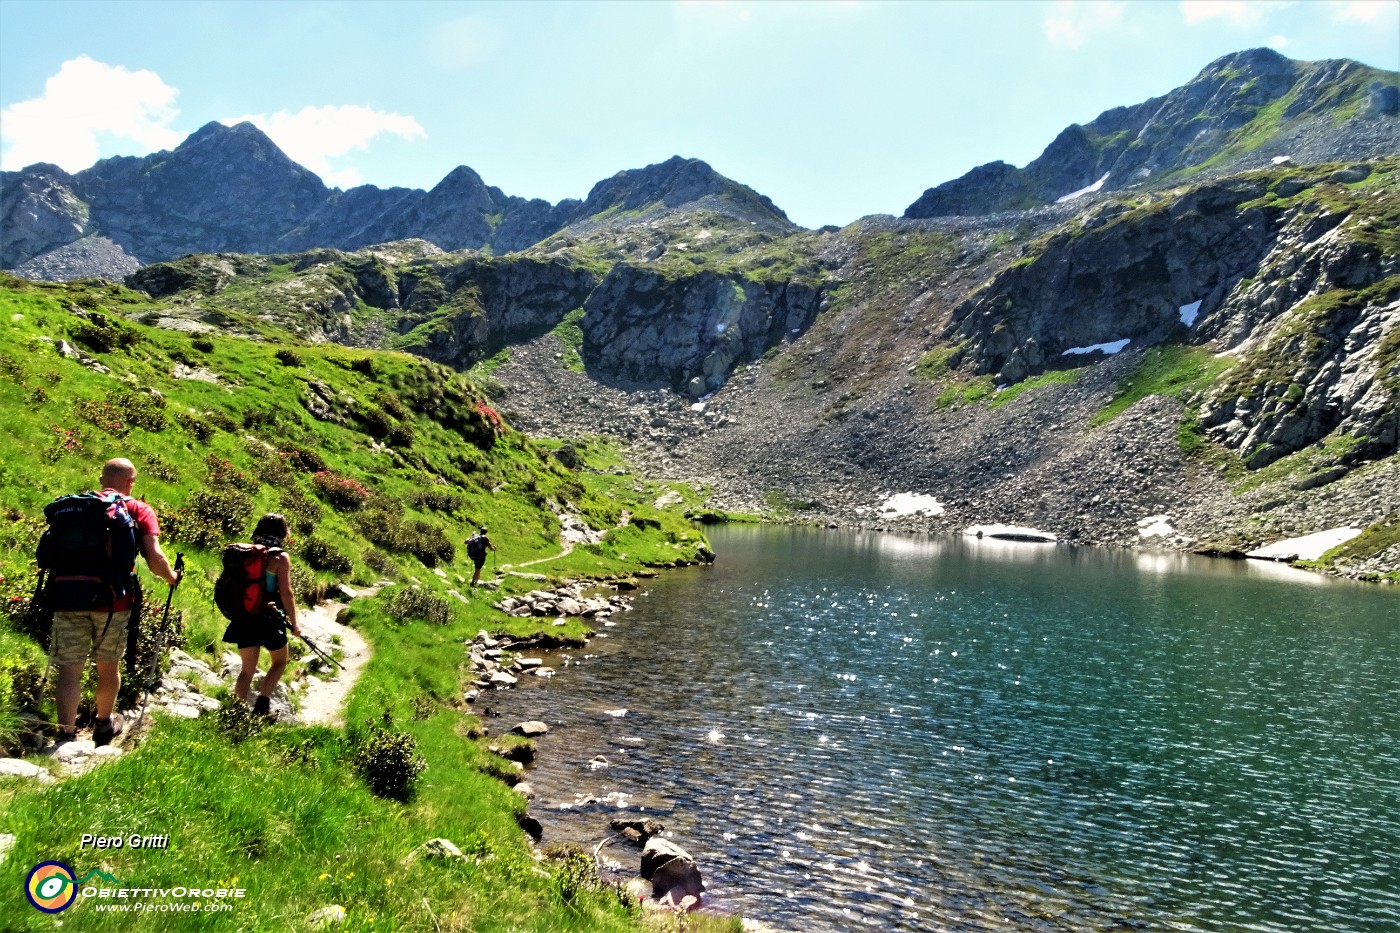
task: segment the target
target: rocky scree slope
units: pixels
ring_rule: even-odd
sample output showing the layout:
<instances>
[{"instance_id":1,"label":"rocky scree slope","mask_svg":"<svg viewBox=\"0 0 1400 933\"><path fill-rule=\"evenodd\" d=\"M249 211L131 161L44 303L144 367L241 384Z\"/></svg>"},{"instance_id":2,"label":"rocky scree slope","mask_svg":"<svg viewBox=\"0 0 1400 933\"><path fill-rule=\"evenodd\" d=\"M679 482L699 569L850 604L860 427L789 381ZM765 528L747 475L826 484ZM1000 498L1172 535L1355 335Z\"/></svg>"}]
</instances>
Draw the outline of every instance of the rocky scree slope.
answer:
<instances>
[{"instance_id":1,"label":"rocky scree slope","mask_svg":"<svg viewBox=\"0 0 1400 933\"><path fill-rule=\"evenodd\" d=\"M511 349L510 360L493 372L499 403L521 426L543 434L608 433L624 438L653 471L711 487L714 506L819 521L947 532L983 522L1030 523L1076 542L1229 551L1342 525L1387 528L1400 506L1400 457L1396 453L1396 408L1400 390L1400 307L1397 303L1397 165L1392 162L1274 170L1101 206L1067 217L1064 207L999 218L866 222L822 238L818 254L830 272L819 313L806 332L738 370L703 404L663 391L621 391L566 368L566 349L553 334ZM878 511L887 495L910 491L937 495L947 509L942 515L894 518ZM1347 572L1380 573L1400 569L1400 548L1392 547L1350 566ZM1127 338L1123 352L1061 355L1064 350ZM1164 513L1174 530L1145 540L1138 522Z\"/></svg>"},{"instance_id":2,"label":"rocky scree slope","mask_svg":"<svg viewBox=\"0 0 1400 933\"><path fill-rule=\"evenodd\" d=\"M1023 170L999 161L976 167L960 178L929 189L905 210L908 218L990 213L1047 204L1100 185L1103 191L1162 185L1266 166L1279 158L1301 163L1380 158L1400 152L1400 75L1347 60L1296 62L1266 48L1225 55L1202 70L1192 81L1162 97L1106 111L1086 125L1070 125Z\"/></svg>"}]
</instances>

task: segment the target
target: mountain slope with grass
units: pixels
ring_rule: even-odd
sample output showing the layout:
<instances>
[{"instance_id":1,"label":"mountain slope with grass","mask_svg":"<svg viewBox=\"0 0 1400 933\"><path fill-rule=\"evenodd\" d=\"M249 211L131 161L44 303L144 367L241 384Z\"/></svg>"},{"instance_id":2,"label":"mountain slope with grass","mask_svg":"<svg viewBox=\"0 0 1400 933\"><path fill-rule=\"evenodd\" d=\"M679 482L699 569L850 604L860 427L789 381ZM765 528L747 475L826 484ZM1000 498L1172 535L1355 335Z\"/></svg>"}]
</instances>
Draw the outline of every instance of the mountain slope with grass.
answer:
<instances>
[{"instance_id":1,"label":"mountain slope with grass","mask_svg":"<svg viewBox=\"0 0 1400 933\"><path fill-rule=\"evenodd\" d=\"M472 594L462 541L477 524L489 525L502 562L525 563L559 555L561 522L586 524L602 539L530 568L553 579L610 579L709 558L706 542L680 512L651 505L668 490L629 474L613 446L578 444L558 453L511 429L467 377L405 353L307 345L263 321L256 341L214 329L191 333L149 326L171 312L161 301L107 282L50 285L0 279L0 488L5 509L0 527L0 742L10 754L33 748L52 698L41 688L44 660L27 611L43 505L57 495L91 487L104 459L126 455L138 464L137 494L159 509L166 552L186 555L188 574L175 596L171 641L217 669L224 623L211 602L222 544L246 538L255 516L277 509L292 523L294 582L300 600L311 603L341 582L355 589L384 582L376 596L355 601L341 619L368 638L375 652L347 701L345 728L260 726L234 705L200 721L164 720L118 760L49 787L0 777L0 831L17 837L0 866L7 929L48 929L51 921L22 900L25 872L40 860L58 859L83 872L99 866L130 888L187 885L245 889L230 915L230 929L311 929L307 916L322 906L341 905L353 929L629 929L635 925L635 904L593 881L590 862L535 860L517 823L526 801L511 789L517 766L487 747L511 745L509 737L490 737L462 697L469 684L464 645L483 629L530 636L541 623L505 616L489 603L548 584L506 574L492 596ZM170 850L82 850L79 837L90 832L169 834ZM84 901L63 915L68 929L127 929L129 923ZM186 914L163 917L162 929L208 929L209 918ZM463 857L434 857L423 845L435 837L453 840ZM145 576L149 612L158 616L165 590ZM549 637L578 640L585 629L573 619ZM80 717L90 716L90 682Z\"/></svg>"},{"instance_id":2,"label":"mountain slope with grass","mask_svg":"<svg viewBox=\"0 0 1400 933\"><path fill-rule=\"evenodd\" d=\"M1161 97L1104 112L1088 124L1066 127L1039 157L1020 169L999 161L976 167L960 178L929 189L904 211L907 219L1028 209L1102 190L1152 189L1287 161L1301 164L1378 158L1394 154L1400 141L1400 75L1347 60L1293 61L1270 49L1254 49L1225 56L1207 66L1191 81Z\"/></svg>"}]
</instances>

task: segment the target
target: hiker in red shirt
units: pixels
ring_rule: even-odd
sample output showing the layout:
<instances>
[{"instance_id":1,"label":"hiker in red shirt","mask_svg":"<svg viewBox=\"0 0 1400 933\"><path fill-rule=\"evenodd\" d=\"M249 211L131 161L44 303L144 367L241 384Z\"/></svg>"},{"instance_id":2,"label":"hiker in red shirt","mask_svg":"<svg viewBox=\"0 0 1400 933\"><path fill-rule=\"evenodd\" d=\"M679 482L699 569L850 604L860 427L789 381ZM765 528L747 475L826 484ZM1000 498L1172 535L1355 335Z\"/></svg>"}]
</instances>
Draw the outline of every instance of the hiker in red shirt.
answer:
<instances>
[{"instance_id":1,"label":"hiker in red shirt","mask_svg":"<svg viewBox=\"0 0 1400 933\"><path fill-rule=\"evenodd\" d=\"M72 741L76 736L76 719L83 669L90 654L94 661L98 680L95 692L96 714L92 740L99 746L107 744L124 729L123 718L112 711L121 682L120 665L126 644L128 624L140 624L131 617L136 598L132 591L116 597L115 602L110 595L82 609L55 605L50 659L58 666L57 707L59 726L58 742ZM174 587L180 578L159 545L160 526L156 512L142 500L129 498L138 473L129 460L118 458L107 461L101 473L101 494L124 497L120 504L134 520L137 548L152 573Z\"/></svg>"}]
</instances>

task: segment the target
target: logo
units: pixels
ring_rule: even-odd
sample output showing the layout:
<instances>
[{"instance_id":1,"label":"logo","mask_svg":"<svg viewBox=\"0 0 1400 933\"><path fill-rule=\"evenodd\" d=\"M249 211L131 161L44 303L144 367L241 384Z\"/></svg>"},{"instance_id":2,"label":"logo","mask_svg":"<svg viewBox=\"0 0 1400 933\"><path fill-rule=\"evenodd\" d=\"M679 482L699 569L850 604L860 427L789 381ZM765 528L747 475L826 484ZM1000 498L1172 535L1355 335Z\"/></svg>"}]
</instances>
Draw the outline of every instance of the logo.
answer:
<instances>
[{"instance_id":1,"label":"logo","mask_svg":"<svg viewBox=\"0 0 1400 933\"><path fill-rule=\"evenodd\" d=\"M75 875L70 867L63 863L55 861L45 861L36 865L27 876L25 892L30 903L38 910L46 913L55 914L67 909L76 898L78 890Z\"/></svg>"},{"instance_id":2,"label":"logo","mask_svg":"<svg viewBox=\"0 0 1400 933\"><path fill-rule=\"evenodd\" d=\"M119 885L117 879L98 869L93 869L80 879L75 878L73 870L64 863L56 861L46 861L35 865L26 878L25 891L27 898L34 908L45 913L56 914L70 907L78 895L79 887L95 876Z\"/></svg>"}]
</instances>

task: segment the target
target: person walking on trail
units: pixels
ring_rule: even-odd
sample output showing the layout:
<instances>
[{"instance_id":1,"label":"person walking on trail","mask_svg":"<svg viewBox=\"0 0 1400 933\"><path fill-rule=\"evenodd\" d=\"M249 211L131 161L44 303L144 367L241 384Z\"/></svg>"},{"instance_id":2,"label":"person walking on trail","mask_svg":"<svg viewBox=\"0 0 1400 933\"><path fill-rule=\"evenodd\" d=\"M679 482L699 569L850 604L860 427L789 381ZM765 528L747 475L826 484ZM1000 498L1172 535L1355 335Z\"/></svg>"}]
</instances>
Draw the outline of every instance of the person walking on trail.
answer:
<instances>
[{"instance_id":1,"label":"person walking on trail","mask_svg":"<svg viewBox=\"0 0 1400 933\"><path fill-rule=\"evenodd\" d=\"M51 659L60 670L56 694L60 743L75 740L83 670L90 654L96 669L94 745L105 746L124 730L124 718L113 710L121 682L120 665L127 642L128 625L140 625L140 618L133 618L133 610L139 603L139 583L135 576L135 553L142 557L151 573L175 588L183 574L173 569L159 542L160 528L157 512L145 502L131 497L138 471L129 459L115 458L106 462L100 475L101 490L96 495L107 502L108 525L113 528L127 527L126 537L134 536L135 552L124 551L115 537L99 543L99 554L130 554L130 567L106 568L91 567L75 575L73 568L60 566L65 560L60 555L51 570L44 597L47 606L53 610ZM119 515L115 510L124 509L126 516Z\"/></svg>"},{"instance_id":2,"label":"person walking on trail","mask_svg":"<svg viewBox=\"0 0 1400 933\"><path fill-rule=\"evenodd\" d=\"M467 553L474 565L474 572L470 587L478 587L479 578L486 559L487 550L493 552L497 550L487 535L487 527L481 526L477 534L465 540Z\"/></svg>"},{"instance_id":3,"label":"person walking on trail","mask_svg":"<svg viewBox=\"0 0 1400 933\"><path fill-rule=\"evenodd\" d=\"M287 666L289 655L287 629L300 636L296 604L291 585L291 565L285 546L289 538L289 528L286 519L279 513L266 513L254 528L251 545L232 545L226 550L225 565L227 569L229 553L239 549L253 603L248 612L231 621L224 633L223 640L237 645L241 666L233 691L238 700L247 702L262 648L269 650L270 662L253 705L253 713L269 717L271 698Z\"/></svg>"}]
</instances>

